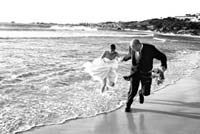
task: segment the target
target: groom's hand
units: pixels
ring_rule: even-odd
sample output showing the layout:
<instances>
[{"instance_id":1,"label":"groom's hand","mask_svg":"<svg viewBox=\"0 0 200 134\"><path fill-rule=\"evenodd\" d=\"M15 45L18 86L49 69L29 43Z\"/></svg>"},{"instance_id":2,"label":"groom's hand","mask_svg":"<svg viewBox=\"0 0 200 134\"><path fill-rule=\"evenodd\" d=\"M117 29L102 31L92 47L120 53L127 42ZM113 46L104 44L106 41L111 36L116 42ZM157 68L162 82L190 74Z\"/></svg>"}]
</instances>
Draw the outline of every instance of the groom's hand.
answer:
<instances>
[{"instance_id":1,"label":"groom's hand","mask_svg":"<svg viewBox=\"0 0 200 134\"><path fill-rule=\"evenodd\" d=\"M162 66L161 67L163 72L167 71L166 70L166 67Z\"/></svg>"},{"instance_id":2,"label":"groom's hand","mask_svg":"<svg viewBox=\"0 0 200 134\"><path fill-rule=\"evenodd\" d=\"M126 81L130 81L130 78L132 77L128 76L123 76L123 77Z\"/></svg>"}]
</instances>

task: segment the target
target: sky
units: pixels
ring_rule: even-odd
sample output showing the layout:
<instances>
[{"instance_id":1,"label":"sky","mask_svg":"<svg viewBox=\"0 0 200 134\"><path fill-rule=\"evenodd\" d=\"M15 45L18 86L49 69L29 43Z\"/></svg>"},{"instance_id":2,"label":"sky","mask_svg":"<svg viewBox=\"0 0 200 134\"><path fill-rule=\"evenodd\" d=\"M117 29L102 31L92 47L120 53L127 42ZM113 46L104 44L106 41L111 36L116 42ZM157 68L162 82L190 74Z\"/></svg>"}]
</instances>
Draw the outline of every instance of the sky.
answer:
<instances>
[{"instance_id":1,"label":"sky","mask_svg":"<svg viewBox=\"0 0 200 134\"><path fill-rule=\"evenodd\" d=\"M179 16L183 16L186 14L191 14L200 13L200 4L199 0L0 0L0 22L11 22L11 21L23 23L41 22L52 23L80 23L84 22L93 23L111 21L138 21L155 18L161 18Z\"/></svg>"}]
</instances>

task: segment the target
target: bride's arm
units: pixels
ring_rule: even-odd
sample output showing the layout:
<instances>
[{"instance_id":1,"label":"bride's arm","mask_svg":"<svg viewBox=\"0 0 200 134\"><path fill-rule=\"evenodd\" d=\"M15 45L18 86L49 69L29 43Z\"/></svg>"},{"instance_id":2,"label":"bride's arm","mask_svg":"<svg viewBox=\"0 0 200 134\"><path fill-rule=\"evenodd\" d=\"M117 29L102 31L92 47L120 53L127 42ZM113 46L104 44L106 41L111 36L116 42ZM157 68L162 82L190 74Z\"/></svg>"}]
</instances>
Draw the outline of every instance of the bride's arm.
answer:
<instances>
[{"instance_id":1,"label":"bride's arm","mask_svg":"<svg viewBox=\"0 0 200 134\"><path fill-rule=\"evenodd\" d=\"M108 52L109 51L105 51L100 58L101 58L104 63L106 62L104 59L106 56Z\"/></svg>"},{"instance_id":2,"label":"bride's arm","mask_svg":"<svg viewBox=\"0 0 200 134\"><path fill-rule=\"evenodd\" d=\"M101 56L102 60L105 56L106 58L107 51L105 51Z\"/></svg>"},{"instance_id":3,"label":"bride's arm","mask_svg":"<svg viewBox=\"0 0 200 134\"><path fill-rule=\"evenodd\" d=\"M129 46L129 49L128 54L123 57L122 60L123 61L127 61L131 59L131 48Z\"/></svg>"}]
</instances>

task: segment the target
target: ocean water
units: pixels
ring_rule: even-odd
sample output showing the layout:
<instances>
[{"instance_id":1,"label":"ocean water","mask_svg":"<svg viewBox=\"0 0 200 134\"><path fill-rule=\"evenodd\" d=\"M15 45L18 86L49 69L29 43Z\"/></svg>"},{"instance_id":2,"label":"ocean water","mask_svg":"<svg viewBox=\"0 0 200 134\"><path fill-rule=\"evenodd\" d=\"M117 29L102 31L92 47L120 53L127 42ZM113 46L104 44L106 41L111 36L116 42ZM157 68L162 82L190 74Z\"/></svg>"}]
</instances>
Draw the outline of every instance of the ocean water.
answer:
<instances>
[{"instance_id":1,"label":"ocean water","mask_svg":"<svg viewBox=\"0 0 200 134\"><path fill-rule=\"evenodd\" d=\"M130 65L130 61L119 64L118 72L119 76L116 86L102 95L100 92L100 84L92 79L88 74L84 72L83 64L100 56L105 50L109 50L109 45L114 42L117 46L117 50L123 57L128 51L128 46L131 39L137 38L144 42L152 43L167 55L168 59L168 69L165 74L166 79L163 84L158 85L153 81L152 88L152 93L155 93L159 90L165 90L165 87L175 83L182 78L190 76L195 69L199 68L200 54L200 44L198 40L192 41L178 39L176 40L168 38L163 39L159 38L154 38L152 33L148 31L129 31L125 32L115 31L102 31L86 29L73 29L57 28L53 30L46 30L23 31L25 30L0 31L0 134L12 134L25 131L34 127L53 124L60 124L72 119L85 118L112 111L121 107L125 102L127 98L127 94L129 87L129 82L123 80L122 76L129 74ZM155 60L155 67L159 67L160 63Z\"/></svg>"}]
</instances>

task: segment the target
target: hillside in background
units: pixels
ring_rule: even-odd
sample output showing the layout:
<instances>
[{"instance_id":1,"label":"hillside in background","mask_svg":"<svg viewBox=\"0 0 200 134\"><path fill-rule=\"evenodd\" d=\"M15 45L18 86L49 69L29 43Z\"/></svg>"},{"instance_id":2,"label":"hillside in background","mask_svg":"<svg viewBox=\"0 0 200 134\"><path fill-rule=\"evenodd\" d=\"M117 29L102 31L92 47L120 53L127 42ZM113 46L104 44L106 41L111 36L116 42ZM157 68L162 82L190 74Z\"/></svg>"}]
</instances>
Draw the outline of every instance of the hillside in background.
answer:
<instances>
[{"instance_id":1,"label":"hillside in background","mask_svg":"<svg viewBox=\"0 0 200 134\"><path fill-rule=\"evenodd\" d=\"M200 35L200 14L194 15L186 14L186 16L169 17L160 19L152 19L141 21L120 22L104 22L95 24L87 23L82 23L81 25L93 27L97 27L99 29L118 30L125 30L129 29L130 30L148 30L165 33L183 34Z\"/></svg>"}]
</instances>

